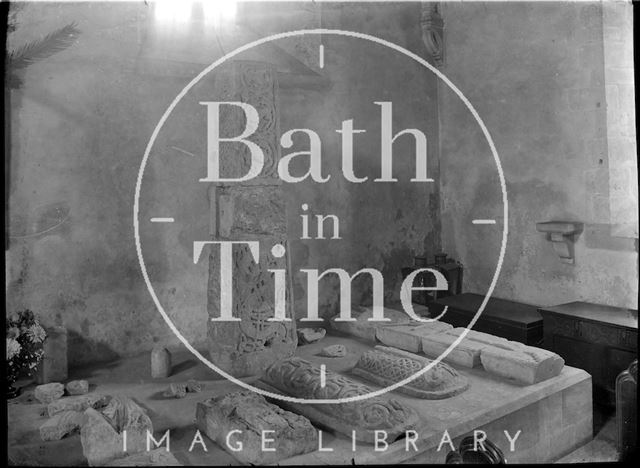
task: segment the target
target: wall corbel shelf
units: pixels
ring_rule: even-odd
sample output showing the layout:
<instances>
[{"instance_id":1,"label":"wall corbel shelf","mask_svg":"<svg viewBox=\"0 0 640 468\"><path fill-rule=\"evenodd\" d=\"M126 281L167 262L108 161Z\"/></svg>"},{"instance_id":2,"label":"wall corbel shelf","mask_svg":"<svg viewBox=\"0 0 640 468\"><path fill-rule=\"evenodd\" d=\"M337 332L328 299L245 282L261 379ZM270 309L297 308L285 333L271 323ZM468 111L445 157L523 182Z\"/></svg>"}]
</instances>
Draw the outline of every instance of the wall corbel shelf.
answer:
<instances>
[{"instance_id":1,"label":"wall corbel shelf","mask_svg":"<svg viewBox=\"0 0 640 468\"><path fill-rule=\"evenodd\" d=\"M563 263L575 264L574 251L574 244L583 229L584 223L563 221L549 221L545 222L536 223L536 227L537 231L545 233L547 240L551 241L556 252Z\"/></svg>"}]
</instances>

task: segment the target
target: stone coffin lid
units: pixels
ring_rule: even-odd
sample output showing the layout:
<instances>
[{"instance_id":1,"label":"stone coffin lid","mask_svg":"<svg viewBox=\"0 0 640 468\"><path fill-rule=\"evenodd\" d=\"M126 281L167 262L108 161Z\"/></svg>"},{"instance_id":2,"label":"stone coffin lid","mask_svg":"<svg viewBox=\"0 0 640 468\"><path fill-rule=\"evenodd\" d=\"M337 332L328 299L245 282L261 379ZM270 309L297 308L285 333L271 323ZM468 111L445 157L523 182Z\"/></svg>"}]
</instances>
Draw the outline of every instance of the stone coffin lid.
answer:
<instances>
[{"instance_id":1,"label":"stone coffin lid","mask_svg":"<svg viewBox=\"0 0 640 468\"><path fill-rule=\"evenodd\" d=\"M452 325L443 322L435 321L427 323L418 323L414 322L410 324L402 325L379 327L376 330L376 339L384 344L410 352L416 353L421 351L421 342L424 336L453 329Z\"/></svg>"},{"instance_id":2,"label":"stone coffin lid","mask_svg":"<svg viewBox=\"0 0 640 468\"><path fill-rule=\"evenodd\" d=\"M387 432L389 440L393 441L407 430L415 428L418 422L418 416L414 409L396 400L375 397L357 401L327 405L300 404L282 401L280 405L304 415L312 421L341 433L351 438L353 430L357 440L373 444L376 430L383 430ZM321 386L321 368L301 358L293 357L278 362L269 367L262 378L264 388L276 390L297 398L312 399L336 399L352 397L373 392L371 388L344 376L328 371L325 376L326 386Z\"/></svg>"},{"instance_id":3,"label":"stone coffin lid","mask_svg":"<svg viewBox=\"0 0 640 468\"><path fill-rule=\"evenodd\" d=\"M401 381L415 374L433 361L398 349L380 346L376 346L374 350L365 352L360 358L352 372L356 375L367 379L381 386L388 386ZM434 400L448 398L461 393L469 387L467 379L445 363L438 363L426 372L407 384L397 389L397 391L419 398Z\"/></svg>"},{"instance_id":4,"label":"stone coffin lid","mask_svg":"<svg viewBox=\"0 0 640 468\"><path fill-rule=\"evenodd\" d=\"M448 363L472 368L480 365L480 355L481 349L487 345L473 340L463 339L442 359ZM427 335L422 340L422 352L426 355L435 358L439 356L451 346L459 337L446 333Z\"/></svg>"},{"instance_id":5,"label":"stone coffin lid","mask_svg":"<svg viewBox=\"0 0 640 468\"><path fill-rule=\"evenodd\" d=\"M241 391L210 399L197 403L196 418L197 427L229 453L241 462L247 464L264 464L275 463L281 460L316 450L318 445L318 437L317 432L308 419L266 401L264 397L253 392ZM227 436L232 431L241 431L233 436L243 446L243 450L233 451L227 444ZM274 431L271 437L273 451L262 451L262 439L264 431Z\"/></svg>"}]
</instances>

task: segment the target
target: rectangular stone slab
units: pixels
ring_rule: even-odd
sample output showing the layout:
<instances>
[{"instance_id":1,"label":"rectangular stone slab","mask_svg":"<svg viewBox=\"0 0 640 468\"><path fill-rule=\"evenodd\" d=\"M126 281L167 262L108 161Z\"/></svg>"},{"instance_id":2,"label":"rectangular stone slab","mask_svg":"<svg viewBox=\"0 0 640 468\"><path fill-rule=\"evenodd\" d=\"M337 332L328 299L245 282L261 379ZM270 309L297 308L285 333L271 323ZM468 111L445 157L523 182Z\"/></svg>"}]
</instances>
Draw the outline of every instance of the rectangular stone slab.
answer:
<instances>
[{"instance_id":1,"label":"rectangular stone slab","mask_svg":"<svg viewBox=\"0 0 640 468\"><path fill-rule=\"evenodd\" d=\"M373 309L370 307L360 307L359 310L352 310L351 317L357 319L354 321L336 321L339 315L334 316L330 321L331 327L336 330L346 334L374 342L376 341L376 333L377 329L389 326L394 326L414 323L406 313L394 309L384 308L384 317L392 320L387 322L375 321L369 321L368 319L373 317Z\"/></svg>"},{"instance_id":2,"label":"rectangular stone slab","mask_svg":"<svg viewBox=\"0 0 640 468\"><path fill-rule=\"evenodd\" d=\"M465 340L471 340L482 344L491 345L508 349L510 349L516 346L520 345L520 343L510 341L505 338L482 332L481 332L472 329L467 331L465 336ZM463 327L457 327L446 331L446 333L458 337L467 329Z\"/></svg>"},{"instance_id":3,"label":"rectangular stone slab","mask_svg":"<svg viewBox=\"0 0 640 468\"><path fill-rule=\"evenodd\" d=\"M564 365L564 360L558 355L550 351L525 345L521 345L510 350L493 346L488 346L481 350L480 359L485 370L492 374L527 385L537 383L559 375Z\"/></svg>"},{"instance_id":4,"label":"rectangular stone slab","mask_svg":"<svg viewBox=\"0 0 640 468\"><path fill-rule=\"evenodd\" d=\"M471 340L464 339L442 360L450 364L459 365L472 368L480 365L480 351L488 345ZM444 352L458 337L444 333L439 334L432 334L422 339L422 352L429 357L436 358Z\"/></svg>"},{"instance_id":5,"label":"rectangular stone slab","mask_svg":"<svg viewBox=\"0 0 640 468\"><path fill-rule=\"evenodd\" d=\"M216 398L212 398L198 403L196 410L196 422L198 429L204 433L239 461L246 464L268 464L277 462L295 455L307 453L317 449L318 445L317 432L307 418L285 410L266 401L263 396L249 391L242 391ZM231 435L229 446L235 447L242 443L242 450L233 451L227 444L227 438L231 431L242 431ZM265 443L267 448L274 448L275 451L262 451L263 436L274 441ZM262 431L274 431L264 435Z\"/></svg>"},{"instance_id":6,"label":"rectangular stone slab","mask_svg":"<svg viewBox=\"0 0 640 468\"><path fill-rule=\"evenodd\" d=\"M376 339L386 345L391 346L414 353L420 352L422 347L422 340L425 336L453 329L451 325L443 322L436 321L422 324L414 323L405 325L378 327L376 331Z\"/></svg>"}]
</instances>

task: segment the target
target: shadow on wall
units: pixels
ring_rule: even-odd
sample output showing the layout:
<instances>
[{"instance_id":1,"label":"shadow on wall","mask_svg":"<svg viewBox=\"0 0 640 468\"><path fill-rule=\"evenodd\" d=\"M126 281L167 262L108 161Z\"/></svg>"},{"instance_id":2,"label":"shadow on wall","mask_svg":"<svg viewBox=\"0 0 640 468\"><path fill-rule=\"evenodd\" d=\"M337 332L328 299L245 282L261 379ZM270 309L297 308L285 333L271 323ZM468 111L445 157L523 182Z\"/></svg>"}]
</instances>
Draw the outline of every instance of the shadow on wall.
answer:
<instances>
[{"instance_id":1,"label":"shadow on wall","mask_svg":"<svg viewBox=\"0 0 640 468\"><path fill-rule=\"evenodd\" d=\"M73 350L73 354L95 356L94 362L109 362L117 360L120 357L118 353L111 348L107 343L91 340L90 340L73 330L69 329L68 332L68 350ZM68 359L68 362L72 363L74 359Z\"/></svg>"}]
</instances>

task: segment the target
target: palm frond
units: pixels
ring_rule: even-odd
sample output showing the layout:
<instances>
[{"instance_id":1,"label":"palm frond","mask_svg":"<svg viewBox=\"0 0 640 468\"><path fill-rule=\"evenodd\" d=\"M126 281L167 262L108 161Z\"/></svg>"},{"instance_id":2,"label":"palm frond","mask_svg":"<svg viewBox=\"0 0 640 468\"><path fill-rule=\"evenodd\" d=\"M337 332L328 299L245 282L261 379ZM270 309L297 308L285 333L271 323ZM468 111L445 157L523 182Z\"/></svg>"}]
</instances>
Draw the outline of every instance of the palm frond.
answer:
<instances>
[{"instance_id":1,"label":"palm frond","mask_svg":"<svg viewBox=\"0 0 640 468\"><path fill-rule=\"evenodd\" d=\"M24 45L15 51L10 52L8 57L9 61L9 66L13 69L20 69L40 60L47 58L69 47L76 41L76 37L80 32L76 27L76 23L71 23L49 34L42 39L30 42Z\"/></svg>"}]
</instances>

